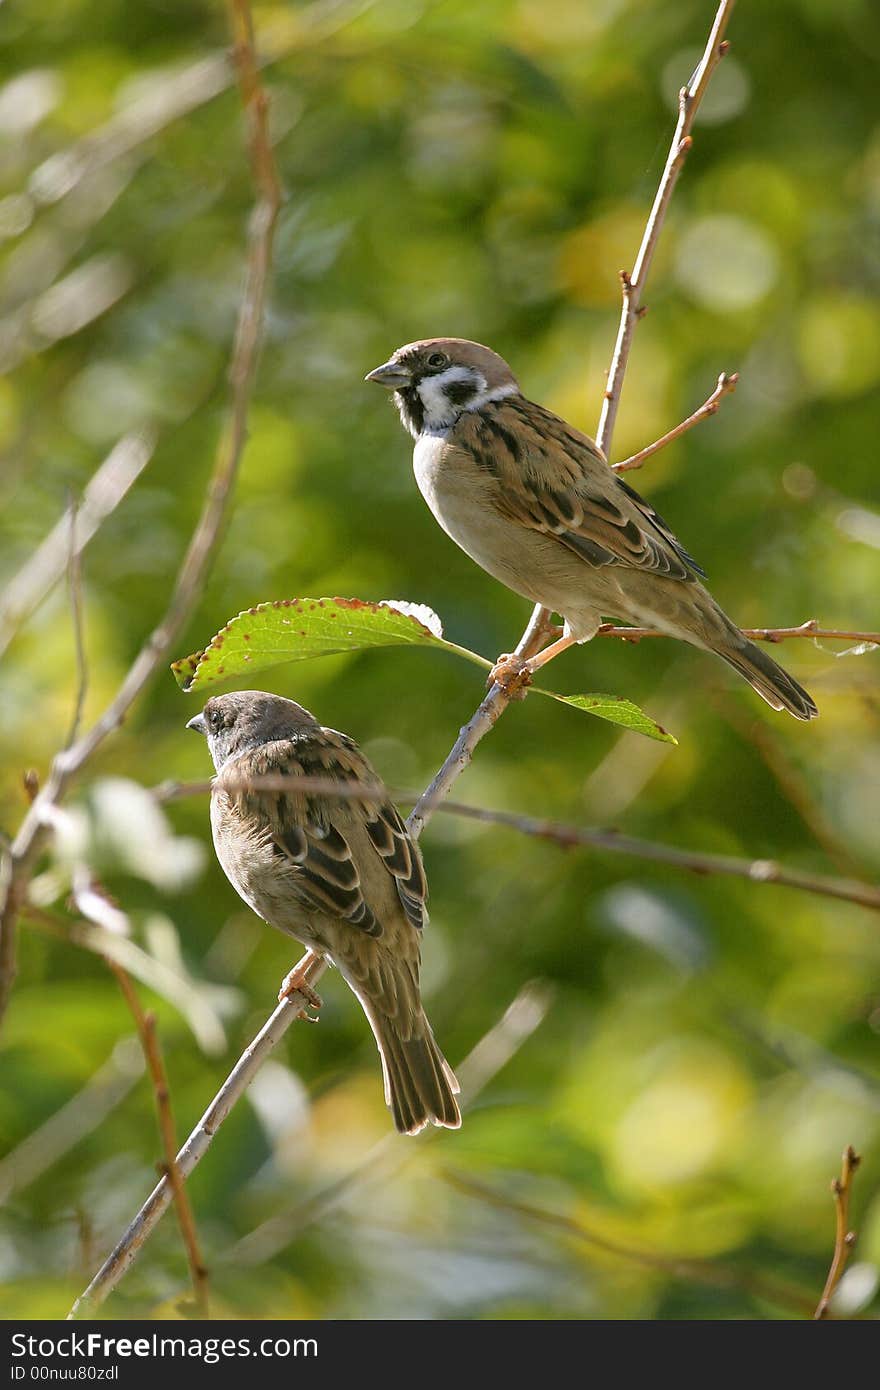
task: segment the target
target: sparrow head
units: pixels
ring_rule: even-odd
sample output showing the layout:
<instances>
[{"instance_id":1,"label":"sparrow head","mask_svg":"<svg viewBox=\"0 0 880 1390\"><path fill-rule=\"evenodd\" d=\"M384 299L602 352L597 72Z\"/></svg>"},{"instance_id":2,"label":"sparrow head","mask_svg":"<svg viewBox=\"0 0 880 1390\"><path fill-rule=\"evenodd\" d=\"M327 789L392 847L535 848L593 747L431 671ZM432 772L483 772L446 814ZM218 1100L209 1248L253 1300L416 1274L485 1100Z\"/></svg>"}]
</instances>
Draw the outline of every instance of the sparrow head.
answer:
<instances>
[{"instance_id":1,"label":"sparrow head","mask_svg":"<svg viewBox=\"0 0 880 1390\"><path fill-rule=\"evenodd\" d=\"M188 721L186 727L201 733L206 737L215 768L219 772L229 759L273 741L294 738L306 731L312 731L318 727L317 722L307 710L289 699L259 691L237 691L210 698L201 713Z\"/></svg>"},{"instance_id":2,"label":"sparrow head","mask_svg":"<svg viewBox=\"0 0 880 1390\"><path fill-rule=\"evenodd\" d=\"M397 349L386 363L370 372L365 378L394 391L403 426L417 439L423 432L442 433L450 428L465 411L477 410L489 402L519 393L520 388L508 364L488 347L464 339L436 338L413 342Z\"/></svg>"}]
</instances>

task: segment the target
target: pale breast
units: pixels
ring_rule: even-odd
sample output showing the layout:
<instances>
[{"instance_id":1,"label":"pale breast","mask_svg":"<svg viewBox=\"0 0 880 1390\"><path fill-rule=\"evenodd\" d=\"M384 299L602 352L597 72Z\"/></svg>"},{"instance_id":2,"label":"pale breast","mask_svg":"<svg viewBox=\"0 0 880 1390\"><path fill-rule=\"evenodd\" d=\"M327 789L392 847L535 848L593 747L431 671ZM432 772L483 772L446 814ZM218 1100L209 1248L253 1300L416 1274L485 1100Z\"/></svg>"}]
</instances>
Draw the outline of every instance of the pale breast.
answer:
<instances>
[{"instance_id":1,"label":"pale breast","mask_svg":"<svg viewBox=\"0 0 880 1390\"><path fill-rule=\"evenodd\" d=\"M324 949L325 943L318 914L311 918L295 895L293 876L273 849L268 835L258 833L248 834L223 793L215 792L211 799L211 827L217 858L227 877L242 899L262 918L271 925L294 936L304 944L317 949Z\"/></svg>"},{"instance_id":2,"label":"pale breast","mask_svg":"<svg viewBox=\"0 0 880 1390\"><path fill-rule=\"evenodd\" d=\"M516 577L507 564L511 540L509 522L498 515L491 501L498 487L497 480L465 451L457 448L441 436L422 435L416 443L413 458L414 473L421 493L442 529L478 564L510 587L517 588Z\"/></svg>"},{"instance_id":3,"label":"pale breast","mask_svg":"<svg viewBox=\"0 0 880 1390\"><path fill-rule=\"evenodd\" d=\"M577 592L584 565L553 538L530 531L500 513L494 503L500 484L490 471L478 463L467 451L454 447L445 438L422 435L414 449L414 472L420 491L441 527L479 566L511 590L567 616L580 605L571 603L572 591ZM584 622L573 615L575 629L596 628L592 605L587 597L584 605L589 615Z\"/></svg>"}]
</instances>

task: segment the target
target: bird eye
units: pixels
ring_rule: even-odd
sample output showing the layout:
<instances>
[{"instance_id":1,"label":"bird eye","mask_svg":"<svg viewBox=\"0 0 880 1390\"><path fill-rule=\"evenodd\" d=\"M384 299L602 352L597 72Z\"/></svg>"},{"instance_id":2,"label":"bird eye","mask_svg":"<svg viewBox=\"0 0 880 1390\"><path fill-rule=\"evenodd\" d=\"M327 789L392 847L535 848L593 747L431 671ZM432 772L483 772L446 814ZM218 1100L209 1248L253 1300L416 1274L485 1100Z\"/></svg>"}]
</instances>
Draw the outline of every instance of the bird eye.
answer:
<instances>
[{"instance_id":1,"label":"bird eye","mask_svg":"<svg viewBox=\"0 0 880 1390\"><path fill-rule=\"evenodd\" d=\"M440 352L436 352L429 355L427 359L427 365L430 367L438 368L446 365L448 359L447 359L446 355Z\"/></svg>"}]
</instances>

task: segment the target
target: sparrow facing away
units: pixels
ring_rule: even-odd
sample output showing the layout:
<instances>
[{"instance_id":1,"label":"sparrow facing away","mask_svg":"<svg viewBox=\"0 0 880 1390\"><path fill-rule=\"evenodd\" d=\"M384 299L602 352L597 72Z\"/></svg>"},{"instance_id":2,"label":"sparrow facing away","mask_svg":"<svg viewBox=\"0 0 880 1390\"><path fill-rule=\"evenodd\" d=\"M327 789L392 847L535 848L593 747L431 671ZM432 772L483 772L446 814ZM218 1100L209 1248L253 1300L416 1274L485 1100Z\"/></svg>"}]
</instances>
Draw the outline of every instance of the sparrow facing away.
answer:
<instances>
[{"instance_id":1,"label":"sparrow facing away","mask_svg":"<svg viewBox=\"0 0 880 1390\"><path fill-rule=\"evenodd\" d=\"M256 691L239 691L211 698L187 727L205 734L217 774L212 784L211 823L216 856L235 890L260 917L334 963L361 1003L375 1037L382 1062L386 1100L398 1131L414 1135L428 1124L459 1128L458 1082L435 1041L420 999L420 936L426 921L427 886L421 857L375 771L349 736L321 726L308 711L288 699ZM367 784L376 795L363 801L297 790L298 777ZM246 782L279 775L290 779L290 791L247 788ZM303 987L292 971L279 997Z\"/></svg>"},{"instance_id":2,"label":"sparrow facing away","mask_svg":"<svg viewBox=\"0 0 880 1390\"><path fill-rule=\"evenodd\" d=\"M808 721L819 713L810 695L767 654L743 636L699 580L704 573L660 516L610 468L593 440L524 396L508 364L489 348L466 340L439 338L406 344L365 378L393 391L402 423L415 439L414 470L419 489L443 529L480 566L515 592L563 616L564 636L519 668L532 672L573 643L591 640L605 618L657 629L718 655L735 668L772 707ZM504 680L504 657L495 671Z\"/></svg>"}]
</instances>

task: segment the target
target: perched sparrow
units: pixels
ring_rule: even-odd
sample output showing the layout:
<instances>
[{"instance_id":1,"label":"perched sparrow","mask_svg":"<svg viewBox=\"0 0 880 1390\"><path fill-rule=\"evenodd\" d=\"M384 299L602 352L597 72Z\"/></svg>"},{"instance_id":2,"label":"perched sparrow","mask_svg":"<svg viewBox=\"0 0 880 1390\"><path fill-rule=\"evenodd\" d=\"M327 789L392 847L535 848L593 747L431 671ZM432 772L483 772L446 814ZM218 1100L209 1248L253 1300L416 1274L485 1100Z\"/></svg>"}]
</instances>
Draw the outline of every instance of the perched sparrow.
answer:
<instances>
[{"instance_id":1,"label":"perched sparrow","mask_svg":"<svg viewBox=\"0 0 880 1390\"><path fill-rule=\"evenodd\" d=\"M367 378L393 391L403 425L415 438L414 469L420 491L443 529L477 563L512 590L564 617L564 635L527 663L503 659L496 669L499 677L533 671L573 643L591 640L606 617L653 628L722 656L774 709L785 709L802 721L819 713L809 694L760 648L746 639L697 578L704 573L656 512L610 468L593 441L544 408L525 398L507 363L487 347L461 339L429 339L402 346Z\"/></svg>"},{"instance_id":2,"label":"perched sparrow","mask_svg":"<svg viewBox=\"0 0 880 1390\"><path fill-rule=\"evenodd\" d=\"M288 699L256 691L240 691L212 698L186 726L205 734L217 773L212 786L211 819L214 844L220 864L238 893L260 917L334 963L361 1003L375 1037L382 1061L386 1101L399 1131L415 1135L429 1122L454 1129L460 1125L457 1080L435 1041L420 1000L420 933L426 922L427 886L420 855L373 768L350 737L319 725L309 712ZM363 801L297 790L298 777L365 784L376 793ZM290 779L290 790L249 789L245 783L280 776ZM286 979L280 998L302 986L295 971Z\"/></svg>"}]
</instances>

